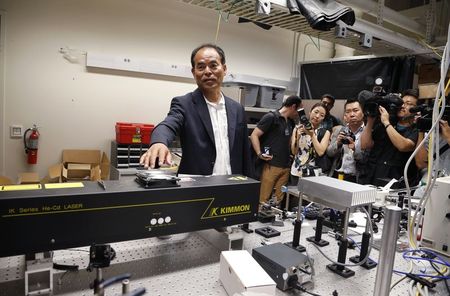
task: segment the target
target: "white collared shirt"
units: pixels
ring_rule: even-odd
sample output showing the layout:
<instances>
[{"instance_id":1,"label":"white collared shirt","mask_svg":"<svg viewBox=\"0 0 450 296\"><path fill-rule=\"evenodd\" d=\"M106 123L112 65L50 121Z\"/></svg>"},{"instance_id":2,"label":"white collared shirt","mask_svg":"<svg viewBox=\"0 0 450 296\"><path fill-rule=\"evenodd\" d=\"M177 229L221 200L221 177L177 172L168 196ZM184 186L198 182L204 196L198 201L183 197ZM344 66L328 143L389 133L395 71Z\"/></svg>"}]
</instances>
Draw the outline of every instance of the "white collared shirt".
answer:
<instances>
[{"instance_id":1,"label":"white collared shirt","mask_svg":"<svg viewBox=\"0 0 450 296\"><path fill-rule=\"evenodd\" d=\"M215 144L216 154L216 158L213 170L213 175L226 175L231 174L231 169L229 147L228 130L227 115L225 105L225 101L222 93L218 103L213 103L209 101L204 97L206 103L208 108L212 124Z\"/></svg>"}]
</instances>

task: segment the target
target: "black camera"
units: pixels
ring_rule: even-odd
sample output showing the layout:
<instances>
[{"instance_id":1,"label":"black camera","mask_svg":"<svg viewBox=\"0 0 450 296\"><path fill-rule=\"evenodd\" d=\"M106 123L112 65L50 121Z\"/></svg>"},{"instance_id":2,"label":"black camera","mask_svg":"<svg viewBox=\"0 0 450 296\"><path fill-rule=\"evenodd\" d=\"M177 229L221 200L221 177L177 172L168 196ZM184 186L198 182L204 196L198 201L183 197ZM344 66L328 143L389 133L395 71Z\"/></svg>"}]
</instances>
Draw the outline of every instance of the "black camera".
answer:
<instances>
[{"instance_id":1,"label":"black camera","mask_svg":"<svg viewBox=\"0 0 450 296\"><path fill-rule=\"evenodd\" d=\"M341 132L344 137L341 142L343 143L341 144L350 144L350 139L354 140L352 141L354 142L356 138L352 131L347 127L345 127Z\"/></svg>"},{"instance_id":2,"label":"black camera","mask_svg":"<svg viewBox=\"0 0 450 296\"><path fill-rule=\"evenodd\" d=\"M424 104L409 109L410 113L415 113L420 112L421 116L417 119L416 124L418 130L424 132L425 132L431 129L432 123L432 115L433 109L429 106L425 104ZM445 109L443 114L441 118L441 120L447 121L450 125L450 106L445 106Z\"/></svg>"},{"instance_id":3,"label":"black camera","mask_svg":"<svg viewBox=\"0 0 450 296\"><path fill-rule=\"evenodd\" d=\"M307 130L311 130L312 129L312 125L306 115L304 108L300 108L302 109L298 109L297 112L299 117L299 121Z\"/></svg>"},{"instance_id":4,"label":"black camera","mask_svg":"<svg viewBox=\"0 0 450 296\"><path fill-rule=\"evenodd\" d=\"M358 95L358 100L363 106L365 116L376 117L380 115L379 110L379 106L383 107L387 110L390 115L390 119L395 120L397 112L402 108L403 102L399 95L392 93L386 93L381 89L374 89L378 92L372 92L365 90L361 91Z\"/></svg>"}]
</instances>

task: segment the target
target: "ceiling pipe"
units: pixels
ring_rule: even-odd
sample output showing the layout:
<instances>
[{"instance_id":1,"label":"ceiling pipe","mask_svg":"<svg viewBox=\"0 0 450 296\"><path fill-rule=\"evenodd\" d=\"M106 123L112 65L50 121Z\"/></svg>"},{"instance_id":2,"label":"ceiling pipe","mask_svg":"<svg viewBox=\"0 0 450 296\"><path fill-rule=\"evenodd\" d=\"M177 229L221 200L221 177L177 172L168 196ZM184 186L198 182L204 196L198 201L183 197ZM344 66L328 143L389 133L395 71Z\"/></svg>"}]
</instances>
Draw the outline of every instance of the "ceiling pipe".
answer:
<instances>
[{"instance_id":1,"label":"ceiling pipe","mask_svg":"<svg viewBox=\"0 0 450 296\"><path fill-rule=\"evenodd\" d=\"M355 55L355 49L335 43L334 44L334 54L333 58L347 58ZM356 19L360 19L362 17L363 11L357 8L353 8L355 15Z\"/></svg>"},{"instance_id":2,"label":"ceiling pipe","mask_svg":"<svg viewBox=\"0 0 450 296\"><path fill-rule=\"evenodd\" d=\"M420 35L421 37L425 37L426 33L424 26L406 16L405 16L400 13L385 6L383 8L383 19L386 21L403 29L414 33ZM377 1L357 0L338 0L338 2L350 7L360 9L365 13L377 17L378 5Z\"/></svg>"},{"instance_id":3,"label":"ceiling pipe","mask_svg":"<svg viewBox=\"0 0 450 296\"><path fill-rule=\"evenodd\" d=\"M384 5L383 12L384 20L390 23L409 31L425 37L425 27L417 22L402 14L385 6ZM361 10L365 13L377 17L378 5L378 1L358 0L338 0L336 1L350 7L355 10ZM288 11L287 6L287 0L270 0L271 4L277 6L282 9Z\"/></svg>"},{"instance_id":4,"label":"ceiling pipe","mask_svg":"<svg viewBox=\"0 0 450 296\"><path fill-rule=\"evenodd\" d=\"M380 39L392 44L402 47L411 51L416 54L425 54L432 53L432 50L426 47L419 43L415 39L407 37L401 34L378 26L370 22L359 19L352 26L348 26L347 29L361 33L367 33L373 37Z\"/></svg>"},{"instance_id":5,"label":"ceiling pipe","mask_svg":"<svg viewBox=\"0 0 450 296\"><path fill-rule=\"evenodd\" d=\"M356 20L353 26L347 26L348 29L360 33L367 33L373 37L404 48L410 51L414 54L433 54L432 50L419 43L415 38L408 37L402 34L380 26L371 22L361 19L361 17L356 17ZM410 32L418 32L421 36L425 36L425 32L421 25L397 12L385 7L386 10L383 10L386 22L394 24ZM339 2L349 6L356 11L358 10L362 10L369 14L372 10L377 11L376 7L379 3L365 0L339 0ZM287 4L287 0L270 0L272 5L288 12ZM364 8L366 4L368 5L365 10Z\"/></svg>"}]
</instances>

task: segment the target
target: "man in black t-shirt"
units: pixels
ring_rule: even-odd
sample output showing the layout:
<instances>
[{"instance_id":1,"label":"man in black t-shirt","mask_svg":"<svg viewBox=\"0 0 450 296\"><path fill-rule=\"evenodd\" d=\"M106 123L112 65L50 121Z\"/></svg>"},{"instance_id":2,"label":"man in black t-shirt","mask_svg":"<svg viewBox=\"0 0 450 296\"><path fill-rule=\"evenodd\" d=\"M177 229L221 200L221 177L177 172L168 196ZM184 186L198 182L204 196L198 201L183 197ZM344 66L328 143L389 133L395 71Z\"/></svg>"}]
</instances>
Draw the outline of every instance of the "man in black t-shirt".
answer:
<instances>
[{"instance_id":1,"label":"man in black t-shirt","mask_svg":"<svg viewBox=\"0 0 450 296\"><path fill-rule=\"evenodd\" d=\"M418 132L414 125L414 115L410 113L409 108L417 106L418 96L417 90L406 90L402 96L403 105L396 115L398 120L397 124L392 124L388 111L383 107L379 105L379 118L369 116L367 119L367 124L361 136L361 149L370 149L367 171L368 175L363 181L364 184L372 184L378 186L383 186L392 178L399 180L403 175L405 165L416 145ZM417 179L417 170L414 162L411 162L408 172L408 179L411 186Z\"/></svg>"},{"instance_id":2,"label":"man in black t-shirt","mask_svg":"<svg viewBox=\"0 0 450 296\"><path fill-rule=\"evenodd\" d=\"M297 96L290 96L284 102L282 106L279 110L269 112L263 116L250 136L252 146L260 161L264 161L261 177L260 202L266 202L271 197L272 191L275 187L275 194L278 205L284 197L280 187L288 183L291 160L290 153L290 138L295 124L293 119L298 118L297 109L301 107L301 99Z\"/></svg>"},{"instance_id":3,"label":"man in black t-shirt","mask_svg":"<svg viewBox=\"0 0 450 296\"><path fill-rule=\"evenodd\" d=\"M323 94L321 98L321 103L326 106L327 110L328 110L328 114L322 122L320 126L320 127L330 131L330 133L333 133L334 129L333 130L334 127L343 125L341 120L340 120L334 116L330 113L332 109L334 106L335 101L335 97L333 95L329 94Z\"/></svg>"}]
</instances>

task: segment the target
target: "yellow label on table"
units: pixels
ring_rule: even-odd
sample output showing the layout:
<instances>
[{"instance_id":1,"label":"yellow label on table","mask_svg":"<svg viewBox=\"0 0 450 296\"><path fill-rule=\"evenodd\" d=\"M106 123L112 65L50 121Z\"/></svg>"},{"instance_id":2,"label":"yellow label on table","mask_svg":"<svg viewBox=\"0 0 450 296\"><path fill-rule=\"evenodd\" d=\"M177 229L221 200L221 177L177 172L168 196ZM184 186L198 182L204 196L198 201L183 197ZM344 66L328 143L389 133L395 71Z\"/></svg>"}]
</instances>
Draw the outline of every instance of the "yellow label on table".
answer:
<instances>
[{"instance_id":1,"label":"yellow label on table","mask_svg":"<svg viewBox=\"0 0 450 296\"><path fill-rule=\"evenodd\" d=\"M45 188L47 189L51 189L68 188L79 188L84 187L84 184L81 182L69 182L67 183L51 183L45 184Z\"/></svg>"},{"instance_id":2,"label":"yellow label on table","mask_svg":"<svg viewBox=\"0 0 450 296\"><path fill-rule=\"evenodd\" d=\"M42 185L40 184L22 184L20 185L10 185L2 186L1 189L3 191L10 191L27 190L33 190L42 189Z\"/></svg>"}]
</instances>

